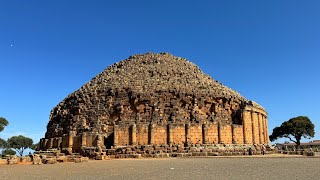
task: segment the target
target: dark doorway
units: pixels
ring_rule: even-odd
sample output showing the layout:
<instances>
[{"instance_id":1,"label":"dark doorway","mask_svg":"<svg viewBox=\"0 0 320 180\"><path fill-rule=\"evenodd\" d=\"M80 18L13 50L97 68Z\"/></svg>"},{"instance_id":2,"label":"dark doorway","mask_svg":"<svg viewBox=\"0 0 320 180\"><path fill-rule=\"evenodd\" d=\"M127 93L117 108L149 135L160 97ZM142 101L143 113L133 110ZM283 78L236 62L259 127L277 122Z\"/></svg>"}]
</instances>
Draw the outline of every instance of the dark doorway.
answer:
<instances>
[{"instance_id":1,"label":"dark doorway","mask_svg":"<svg viewBox=\"0 0 320 180\"><path fill-rule=\"evenodd\" d=\"M232 119L232 123L235 124L239 125L243 125L242 118L241 119L242 111L239 109L231 114Z\"/></svg>"},{"instance_id":2,"label":"dark doorway","mask_svg":"<svg viewBox=\"0 0 320 180\"><path fill-rule=\"evenodd\" d=\"M104 143L106 147L106 149L111 149L111 146L115 145L114 144L114 133L111 133L109 136L104 138Z\"/></svg>"}]
</instances>

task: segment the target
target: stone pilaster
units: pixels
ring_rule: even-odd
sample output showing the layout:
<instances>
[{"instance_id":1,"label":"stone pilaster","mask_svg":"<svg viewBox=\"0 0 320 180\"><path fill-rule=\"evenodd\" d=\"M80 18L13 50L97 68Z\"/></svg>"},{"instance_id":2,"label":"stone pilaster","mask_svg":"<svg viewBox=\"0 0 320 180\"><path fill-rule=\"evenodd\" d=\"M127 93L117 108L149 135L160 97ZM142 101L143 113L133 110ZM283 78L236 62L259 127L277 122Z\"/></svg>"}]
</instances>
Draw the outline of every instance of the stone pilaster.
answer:
<instances>
[{"instance_id":1,"label":"stone pilaster","mask_svg":"<svg viewBox=\"0 0 320 180\"><path fill-rule=\"evenodd\" d=\"M86 147L87 145L87 134L84 132L83 131L81 138L81 145L82 147Z\"/></svg>"},{"instance_id":2,"label":"stone pilaster","mask_svg":"<svg viewBox=\"0 0 320 180\"><path fill-rule=\"evenodd\" d=\"M74 133L73 131L70 131L68 137L68 147L71 148L73 147L73 143Z\"/></svg>"},{"instance_id":3,"label":"stone pilaster","mask_svg":"<svg viewBox=\"0 0 320 180\"><path fill-rule=\"evenodd\" d=\"M168 143L167 141L168 145L172 145L173 141L173 135L172 128L173 128L172 124L168 124L167 127L167 139Z\"/></svg>"},{"instance_id":4,"label":"stone pilaster","mask_svg":"<svg viewBox=\"0 0 320 180\"><path fill-rule=\"evenodd\" d=\"M62 147L62 137L59 137L58 140L58 149L61 149Z\"/></svg>"},{"instance_id":5,"label":"stone pilaster","mask_svg":"<svg viewBox=\"0 0 320 180\"><path fill-rule=\"evenodd\" d=\"M152 124L149 124L149 129L148 127L149 131L148 133L149 139L148 137L149 141L149 144L154 144L154 124L150 123Z\"/></svg>"},{"instance_id":6,"label":"stone pilaster","mask_svg":"<svg viewBox=\"0 0 320 180\"><path fill-rule=\"evenodd\" d=\"M131 143L132 145L136 145L137 143L137 129L136 124L133 124L131 128L132 128L131 131Z\"/></svg>"},{"instance_id":7,"label":"stone pilaster","mask_svg":"<svg viewBox=\"0 0 320 180\"><path fill-rule=\"evenodd\" d=\"M203 144L208 144L208 129L206 124L203 124L202 127L202 134Z\"/></svg>"},{"instance_id":8,"label":"stone pilaster","mask_svg":"<svg viewBox=\"0 0 320 180\"><path fill-rule=\"evenodd\" d=\"M222 142L222 140L221 133L222 135L221 130L221 125L222 124L218 123L218 143L221 144Z\"/></svg>"},{"instance_id":9,"label":"stone pilaster","mask_svg":"<svg viewBox=\"0 0 320 180\"><path fill-rule=\"evenodd\" d=\"M260 140L260 144L264 144L265 139L264 138L264 133L263 126L264 128L263 123L262 114L260 113L258 114L259 128Z\"/></svg>"},{"instance_id":10,"label":"stone pilaster","mask_svg":"<svg viewBox=\"0 0 320 180\"><path fill-rule=\"evenodd\" d=\"M54 138L50 138L48 141L48 149L52 149L53 147Z\"/></svg>"},{"instance_id":11,"label":"stone pilaster","mask_svg":"<svg viewBox=\"0 0 320 180\"><path fill-rule=\"evenodd\" d=\"M118 144L118 125L114 124L114 129L113 127L114 131L114 146L116 147Z\"/></svg>"},{"instance_id":12,"label":"stone pilaster","mask_svg":"<svg viewBox=\"0 0 320 180\"><path fill-rule=\"evenodd\" d=\"M263 118L265 125L265 144L269 144L269 140L268 127L267 116L263 116Z\"/></svg>"},{"instance_id":13,"label":"stone pilaster","mask_svg":"<svg viewBox=\"0 0 320 180\"><path fill-rule=\"evenodd\" d=\"M185 125L185 137L186 137L185 141L188 145L190 142L190 125L191 124L187 123Z\"/></svg>"},{"instance_id":14,"label":"stone pilaster","mask_svg":"<svg viewBox=\"0 0 320 180\"><path fill-rule=\"evenodd\" d=\"M259 128L258 121L258 116L256 112L252 111L251 110L252 124L252 130L253 144L260 144Z\"/></svg>"},{"instance_id":15,"label":"stone pilaster","mask_svg":"<svg viewBox=\"0 0 320 180\"><path fill-rule=\"evenodd\" d=\"M49 145L48 143L48 139L44 139L44 145L45 149L48 149Z\"/></svg>"},{"instance_id":16,"label":"stone pilaster","mask_svg":"<svg viewBox=\"0 0 320 180\"><path fill-rule=\"evenodd\" d=\"M247 110L244 110L242 116L243 126L243 130L244 144L252 144L252 123L251 112Z\"/></svg>"},{"instance_id":17,"label":"stone pilaster","mask_svg":"<svg viewBox=\"0 0 320 180\"><path fill-rule=\"evenodd\" d=\"M43 140L45 139L41 138L39 144L39 148L41 151L44 147L43 144Z\"/></svg>"},{"instance_id":18,"label":"stone pilaster","mask_svg":"<svg viewBox=\"0 0 320 180\"><path fill-rule=\"evenodd\" d=\"M233 125L231 126L232 130L231 128L232 134L231 133L232 138L232 144L238 144L236 143L235 134L235 126Z\"/></svg>"}]
</instances>

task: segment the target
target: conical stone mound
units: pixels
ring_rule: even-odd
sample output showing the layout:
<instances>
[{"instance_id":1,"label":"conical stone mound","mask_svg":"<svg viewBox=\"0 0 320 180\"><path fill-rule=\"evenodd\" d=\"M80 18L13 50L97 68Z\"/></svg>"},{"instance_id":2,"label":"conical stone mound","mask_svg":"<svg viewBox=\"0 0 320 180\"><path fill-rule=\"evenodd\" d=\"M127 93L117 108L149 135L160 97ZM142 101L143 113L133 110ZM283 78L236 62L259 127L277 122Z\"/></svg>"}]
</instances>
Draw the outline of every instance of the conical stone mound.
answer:
<instances>
[{"instance_id":1,"label":"conical stone mound","mask_svg":"<svg viewBox=\"0 0 320 180\"><path fill-rule=\"evenodd\" d=\"M265 110L257 104L244 98L237 92L223 85L209 76L205 74L194 64L182 58L166 53L157 54L153 53L144 54L131 56L127 59L114 64L108 67L102 72L78 90L71 94L60 103L51 111L50 120L48 124L45 139L59 138L71 133L76 137L85 134L95 133L106 138L105 142L113 145L120 142L114 142L118 137L113 137L117 127L129 127L128 133L132 132L132 126L166 126L170 125L185 126L189 124L206 125L244 125L243 112L248 106L262 112L266 115ZM132 137L123 137L122 145L134 144L139 135L137 134ZM151 137L150 132L146 140L141 140L140 144L150 144ZM176 143L186 143L188 138L182 138L176 140L185 139L185 141ZM259 126L259 118L257 118L258 124ZM242 133L242 140L238 141L244 141ZM220 143L218 141L210 143Z\"/></svg>"}]
</instances>

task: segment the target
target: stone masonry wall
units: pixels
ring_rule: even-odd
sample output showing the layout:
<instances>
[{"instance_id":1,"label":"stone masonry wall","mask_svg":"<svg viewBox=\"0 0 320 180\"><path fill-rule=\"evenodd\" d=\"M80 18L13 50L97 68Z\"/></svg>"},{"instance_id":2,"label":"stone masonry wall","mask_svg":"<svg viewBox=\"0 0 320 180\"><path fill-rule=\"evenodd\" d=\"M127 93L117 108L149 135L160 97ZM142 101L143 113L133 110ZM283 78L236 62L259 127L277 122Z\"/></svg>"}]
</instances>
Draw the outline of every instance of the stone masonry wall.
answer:
<instances>
[{"instance_id":1,"label":"stone masonry wall","mask_svg":"<svg viewBox=\"0 0 320 180\"><path fill-rule=\"evenodd\" d=\"M150 140L149 142L149 129L148 125L137 125L137 135L136 133L137 139L137 144L140 145L149 144ZM124 144L119 144L122 145L126 145Z\"/></svg>"},{"instance_id":2,"label":"stone masonry wall","mask_svg":"<svg viewBox=\"0 0 320 180\"><path fill-rule=\"evenodd\" d=\"M156 124L124 124L114 125L113 132L114 136L113 139L115 147L121 146L138 145L148 145L146 144L159 145L208 144L268 144L269 141L267 137L268 136L266 123L267 117L265 112L253 107L248 106L242 113L242 125L236 124L218 124L214 123L204 124L197 123L191 124L170 124L166 125ZM60 137L45 139L41 139L40 144L42 149L50 149L54 148L59 149L72 149L73 152L78 152L83 147L95 147L98 145L97 141L99 134L95 133L83 133L75 136L75 132L71 132Z\"/></svg>"},{"instance_id":3,"label":"stone masonry wall","mask_svg":"<svg viewBox=\"0 0 320 180\"><path fill-rule=\"evenodd\" d=\"M218 125L216 124L209 124L208 126L207 124L208 134L208 141L207 139L208 144L218 144L219 142L219 138Z\"/></svg>"},{"instance_id":4,"label":"stone masonry wall","mask_svg":"<svg viewBox=\"0 0 320 180\"><path fill-rule=\"evenodd\" d=\"M188 133L187 138L187 142L193 144L202 144L203 140L203 128L202 130L203 126L202 125L194 124L190 124L192 125L188 125L187 130Z\"/></svg>"},{"instance_id":5,"label":"stone masonry wall","mask_svg":"<svg viewBox=\"0 0 320 180\"><path fill-rule=\"evenodd\" d=\"M242 144L244 143L243 134L243 126L239 125L232 125L233 130L232 134L233 144Z\"/></svg>"},{"instance_id":6,"label":"stone masonry wall","mask_svg":"<svg viewBox=\"0 0 320 180\"><path fill-rule=\"evenodd\" d=\"M152 144L165 145L167 144L167 128L166 124L165 126L158 125L160 126L155 126L153 130L154 131Z\"/></svg>"},{"instance_id":7,"label":"stone masonry wall","mask_svg":"<svg viewBox=\"0 0 320 180\"><path fill-rule=\"evenodd\" d=\"M219 138L220 144L232 144L232 129L231 125L220 125L219 128Z\"/></svg>"},{"instance_id":8,"label":"stone masonry wall","mask_svg":"<svg viewBox=\"0 0 320 180\"><path fill-rule=\"evenodd\" d=\"M185 125L183 124L179 124L175 125L169 125L169 135L170 139L169 144L184 144L186 141L186 136L185 131L186 133Z\"/></svg>"}]
</instances>

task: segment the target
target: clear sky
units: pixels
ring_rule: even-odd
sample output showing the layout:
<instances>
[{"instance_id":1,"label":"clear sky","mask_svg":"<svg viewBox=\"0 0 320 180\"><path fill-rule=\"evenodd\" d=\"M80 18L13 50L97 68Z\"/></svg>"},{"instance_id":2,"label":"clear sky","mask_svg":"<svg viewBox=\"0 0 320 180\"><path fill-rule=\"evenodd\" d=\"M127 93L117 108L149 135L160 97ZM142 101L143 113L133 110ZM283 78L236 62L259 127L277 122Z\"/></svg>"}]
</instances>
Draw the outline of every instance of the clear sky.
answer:
<instances>
[{"instance_id":1,"label":"clear sky","mask_svg":"<svg viewBox=\"0 0 320 180\"><path fill-rule=\"evenodd\" d=\"M32 137L35 141L44 136L49 118L50 110L68 95L79 88L108 66L133 54L151 52L167 52L186 58L199 66L203 71L224 84L239 92L248 99L254 100L266 108L269 114L269 133L284 121L296 116L303 115L309 116L316 126L316 139L320 139L319 107L320 97L320 1L316 0L301 1L291 0L257 1L234 0L182 1L163 0L159 1L141 0L129 1L109 1L57 0L51 1L19 0L0 0L0 116L5 117L11 123L0 135L1 139L20 134Z\"/></svg>"}]
</instances>

